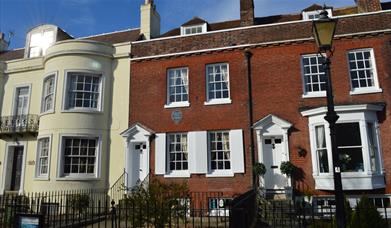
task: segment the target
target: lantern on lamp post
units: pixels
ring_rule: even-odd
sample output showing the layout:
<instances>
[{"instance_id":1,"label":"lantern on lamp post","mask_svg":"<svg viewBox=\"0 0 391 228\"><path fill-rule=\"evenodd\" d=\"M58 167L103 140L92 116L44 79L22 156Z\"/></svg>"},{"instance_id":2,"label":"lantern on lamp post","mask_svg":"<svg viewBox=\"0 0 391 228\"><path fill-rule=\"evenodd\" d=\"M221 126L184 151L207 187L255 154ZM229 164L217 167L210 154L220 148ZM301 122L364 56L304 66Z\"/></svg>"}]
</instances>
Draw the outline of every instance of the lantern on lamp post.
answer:
<instances>
[{"instance_id":1,"label":"lantern on lamp post","mask_svg":"<svg viewBox=\"0 0 391 228\"><path fill-rule=\"evenodd\" d=\"M332 154L333 166L334 188L336 207L336 220L338 228L346 228L346 223L344 207L344 198L342 186L340 163L336 142L336 123L339 117L335 111L332 85L330 69L330 59L332 52L332 43L336 30L337 20L328 17L328 13L325 6L320 14L319 19L313 21L313 27L312 25L313 34L320 54L325 51L326 55L323 64L326 76L326 80L327 108L327 112L324 118L329 123Z\"/></svg>"}]
</instances>

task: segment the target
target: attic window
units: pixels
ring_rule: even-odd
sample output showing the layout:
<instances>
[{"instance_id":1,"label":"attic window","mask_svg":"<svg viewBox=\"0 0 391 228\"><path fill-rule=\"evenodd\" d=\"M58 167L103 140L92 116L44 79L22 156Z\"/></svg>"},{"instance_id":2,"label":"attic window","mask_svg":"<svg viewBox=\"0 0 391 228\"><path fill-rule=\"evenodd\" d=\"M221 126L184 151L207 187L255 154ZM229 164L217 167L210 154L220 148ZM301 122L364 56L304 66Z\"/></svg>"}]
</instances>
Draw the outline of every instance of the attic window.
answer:
<instances>
[{"instance_id":1,"label":"attic window","mask_svg":"<svg viewBox=\"0 0 391 228\"><path fill-rule=\"evenodd\" d=\"M54 44L57 38L57 27L52 25L46 24L47 25L42 25L37 27L33 29L27 34L26 39L25 58L31 58L35 57L44 56L45 55L48 48Z\"/></svg>"},{"instance_id":2,"label":"attic window","mask_svg":"<svg viewBox=\"0 0 391 228\"><path fill-rule=\"evenodd\" d=\"M320 16L320 12L323 10L315 10L313 11L304 11L302 14L303 21L304 20L317 20ZM334 16L332 14L332 9L326 9L327 13L328 11L328 16L330 17Z\"/></svg>"},{"instance_id":3,"label":"attic window","mask_svg":"<svg viewBox=\"0 0 391 228\"><path fill-rule=\"evenodd\" d=\"M182 26L181 29L181 35L187 35L194 34L205 33L207 31L207 27L206 23L203 24L187 26Z\"/></svg>"}]
</instances>

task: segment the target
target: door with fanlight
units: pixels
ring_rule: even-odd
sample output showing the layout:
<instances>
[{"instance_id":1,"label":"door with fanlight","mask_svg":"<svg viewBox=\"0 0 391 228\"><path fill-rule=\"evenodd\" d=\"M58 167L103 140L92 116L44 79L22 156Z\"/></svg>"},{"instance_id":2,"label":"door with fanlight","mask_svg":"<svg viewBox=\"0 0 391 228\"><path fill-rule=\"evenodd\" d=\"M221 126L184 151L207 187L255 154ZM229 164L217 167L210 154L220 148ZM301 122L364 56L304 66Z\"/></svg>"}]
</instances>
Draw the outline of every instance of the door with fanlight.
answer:
<instances>
[{"instance_id":1,"label":"door with fanlight","mask_svg":"<svg viewBox=\"0 0 391 228\"><path fill-rule=\"evenodd\" d=\"M281 163L283 160L283 152L284 148L283 137L265 137L263 140L264 163L266 167L266 172L264 176L264 185L266 189L270 189L274 190L279 189L284 189L288 181L288 179L281 173L280 168Z\"/></svg>"}]
</instances>

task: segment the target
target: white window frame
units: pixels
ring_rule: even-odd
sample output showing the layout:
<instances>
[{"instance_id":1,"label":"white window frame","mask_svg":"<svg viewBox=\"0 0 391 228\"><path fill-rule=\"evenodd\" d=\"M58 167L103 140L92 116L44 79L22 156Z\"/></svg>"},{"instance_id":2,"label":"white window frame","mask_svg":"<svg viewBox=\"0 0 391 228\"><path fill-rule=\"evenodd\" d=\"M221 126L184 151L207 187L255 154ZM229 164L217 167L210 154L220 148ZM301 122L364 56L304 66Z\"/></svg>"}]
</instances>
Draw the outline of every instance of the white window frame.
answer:
<instances>
[{"instance_id":1,"label":"white window frame","mask_svg":"<svg viewBox=\"0 0 391 228\"><path fill-rule=\"evenodd\" d=\"M176 132L174 133L167 133L166 136L166 168L166 173L163 177L170 178L174 177L173 178L177 177L182 178L189 178L190 176L190 171L189 148L189 137L188 132ZM170 157L169 143L169 139L170 135L175 135L178 134L186 134L187 138L187 156L188 156L187 160L188 168L185 170L171 170L170 167L170 160L169 155Z\"/></svg>"},{"instance_id":2,"label":"white window frame","mask_svg":"<svg viewBox=\"0 0 391 228\"><path fill-rule=\"evenodd\" d=\"M230 131L231 130L218 130L214 131L209 131L207 132L208 154L208 172L206 175L206 177L233 177L234 175L233 167L232 156L231 140L234 140L231 138ZM213 133L217 133L215 132L222 133L228 133L229 138L228 136L229 141L228 143L230 156L229 160L230 164L230 169L212 169L211 162L211 139L210 134Z\"/></svg>"},{"instance_id":3,"label":"white window frame","mask_svg":"<svg viewBox=\"0 0 391 228\"><path fill-rule=\"evenodd\" d=\"M322 9L320 10L308 11L304 11L302 12L302 16L303 20L318 20L316 19L310 19L311 16L318 15L324 10ZM330 18L334 16L333 15L332 9L328 8L330 9L326 9L326 10L328 13L328 15Z\"/></svg>"},{"instance_id":4,"label":"white window frame","mask_svg":"<svg viewBox=\"0 0 391 228\"><path fill-rule=\"evenodd\" d=\"M223 62L221 63L207 64L205 68L206 94L206 102L204 102L204 105L213 105L224 104L228 104L232 103L230 91L230 70L229 63L227 62ZM226 98L210 98L209 95L209 82L208 67L212 67L221 66L226 64L227 68L227 77L228 97Z\"/></svg>"},{"instance_id":5,"label":"white window frame","mask_svg":"<svg viewBox=\"0 0 391 228\"><path fill-rule=\"evenodd\" d=\"M192 35L201 34L207 32L207 24L205 23L202 24L186 26L181 26L181 35L183 36L188 35ZM191 33L186 33L187 28L188 29L192 29L194 28L201 28L201 32Z\"/></svg>"},{"instance_id":6,"label":"white window frame","mask_svg":"<svg viewBox=\"0 0 391 228\"><path fill-rule=\"evenodd\" d=\"M88 112L93 113L95 112L102 113L104 109L104 96L105 78L103 72L86 70L65 70L65 83L63 91L62 110L62 112ZM88 108L80 107L70 108L68 104L69 100L68 91L69 93L70 83L70 78L72 73L76 73L87 74L94 76L99 76L100 78L100 86L99 91L100 95L98 101L97 108Z\"/></svg>"},{"instance_id":7,"label":"white window frame","mask_svg":"<svg viewBox=\"0 0 391 228\"><path fill-rule=\"evenodd\" d=\"M50 134L48 135L42 135L38 136L37 140L36 157L36 164L35 175L35 179L40 180L49 180L50 174L51 160L52 142L52 135ZM42 140L43 139L47 139L49 140L48 145L48 153L47 157L48 161L48 168L47 174L42 175L40 172L41 163L40 162L41 155L40 140Z\"/></svg>"},{"instance_id":8,"label":"white window frame","mask_svg":"<svg viewBox=\"0 0 391 228\"><path fill-rule=\"evenodd\" d=\"M366 189L379 188L374 184L370 185L368 181L364 181L363 177L367 180L373 180L377 178L383 178L384 172L382 158L382 150L380 146L380 134L378 121L376 113L377 111L381 111L383 107L375 105L348 105L346 106L336 106L336 111L340 117L337 123L357 123L359 124L362 149L362 154L364 169L362 172L342 172L343 186L345 190L354 189L355 186L358 189ZM310 143L311 147L312 166L314 179L323 183L328 183L325 180L329 181L331 186L333 172L333 167L331 147L330 131L328 122L324 118L327 109L323 107L301 112L303 116L309 116ZM320 125L324 125L325 129L327 153L329 168L329 173L320 173L318 166L319 159L317 155L315 127ZM371 166L369 146L369 138L368 134L367 123L373 123L374 138L377 148L376 156L379 165L378 170L374 172Z\"/></svg>"},{"instance_id":9,"label":"white window frame","mask_svg":"<svg viewBox=\"0 0 391 228\"><path fill-rule=\"evenodd\" d=\"M325 97L326 95L326 90L320 91L315 91L310 92L306 90L305 75L305 69L304 64L303 62L304 58L317 57L319 63L319 59L324 56L320 56L319 54L308 54L306 55L302 55L301 58L301 69L302 73L301 73L303 89L303 93L302 98L308 98ZM327 75L325 75L326 81L327 79ZM322 64L323 63L320 63L320 67ZM319 70L320 70L319 66L318 69ZM318 72L317 74L319 74Z\"/></svg>"},{"instance_id":10,"label":"white window frame","mask_svg":"<svg viewBox=\"0 0 391 228\"><path fill-rule=\"evenodd\" d=\"M350 95L366 94L371 93L381 93L382 91L379 84L378 80L376 64L374 51L373 48L365 48L361 49L355 49L349 50L346 54L347 61L348 67L348 76L351 87ZM349 54L353 52L370 52L371 57L370 59L370 63L372 67L373 83L374 84L370 87L353 88L353 86L352 79L350 74L352 70L350 66Z\"/></svg>"},{"instance_id":11,"label":"white window frame","mask_svg":"<svg viewBox=\"0 0 391 228\"><path fill-rule=\"evenodd\" d=\"M54 113L55 111L55 105L57 85L57 72L51 72L53 73L46 74L42 82L42 87L41 106L41 115L44 114ZM44 110L46 104L45 103L45 82L51 77L55 78L54 79L53 91L52 96L53 96L52 103L52 108L47 110Z\"/></svg>"},{"instance_id":12,"label":"white window frame","mask_svg":"<svg viewBox=\"0 0 391 228\"><path fill-rule=\"evenodd\" d=\"M16 116L15 110L16 112L16 108L17 100L16 102L17 96L17 90L24 87L28 87L29 91L28 98L27 111L26 115L28 115L30 113L29 104L30 106L31 92L32 85L30 84L21 84L14 86L14 88L12 101L11 112L11 116Z\"/></svg>"},{"instance_id":13,"label":"white window frame","mask_svg":"<svg viewBox=\"0 0 391 228\"><path fill-rule=\"evenodd\" d=\"M102 139L102 135L88 134L60 134L59 138L60 142L59 154L57 174L57 180L99 180L101 177L101 167ZM65 150L65 138L69 138L90 139L96 139L97 141L96 155L95 164L95 173L93 174L74 174L66 175L64 174Z\"/></svg>"},{"instance_id":14,"label":"white window frame","mask_svg":"<svg viewBox=\"0 0 391 228\"><path fill-rule=\"evenodd\" d=\"M166 108L171 108L184 107L188 107L190 106L189 99L189 71L188 67L179 67L177 68L171 68L167 70L167 93L167 101L165 106L163 107ZM169 75L171 71L176 71L179 70L186 70L187 83L186 88L187 86L187 101L175 101L171 102L170 99L170 79Z\"/></svg>"},{"instance_id":15,"label":"white window frame","mask_svg":"<svg viewBox=\"0 0 391 228\"><path fill-rule=\"evenodd\" d=\"M47 49L55 43L57 39L57 27L52 25L46 24L47 25L42 25L35 28L28 33L26 39L25 53L24 56L26 58L38 58L44 56L46 53ZM43 36L44 32L48 32L49 31L53 32L53 41L49 44L48 45L45 50L45 53L43 53L42 47L38 46L36 46L40 48L39 53L39 55L31 57L31 39L32 35L37 34L41 34L39 35Z\"/></svg>"}]
</instances>

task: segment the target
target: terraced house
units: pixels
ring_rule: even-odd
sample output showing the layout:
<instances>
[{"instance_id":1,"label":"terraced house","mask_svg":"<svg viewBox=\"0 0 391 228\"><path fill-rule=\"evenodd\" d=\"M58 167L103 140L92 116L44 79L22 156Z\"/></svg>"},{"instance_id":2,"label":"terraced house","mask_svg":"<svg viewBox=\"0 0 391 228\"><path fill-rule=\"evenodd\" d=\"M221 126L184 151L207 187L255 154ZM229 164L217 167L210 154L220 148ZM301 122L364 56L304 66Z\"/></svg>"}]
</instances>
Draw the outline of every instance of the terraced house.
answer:
<instances>
[{"instance_id":1,"label":"terraced house","mask_svg":"<svg viewBox=\"0 0 391 228\"><path fill-rule=\"evenodd\" d=\"M296 196L311 195L320 200L313 200L319 204L327 204L333 189L332 158L328 124L323 118L326 111L325 73L312 34L312 21L317 19L322 6L313 5L296 14L255 17L253 0L240 0L240 20L212 23L196 17L181 26L153 39L132 42L130 76L130 129L124 134L131 138L129 150L136 165L151 171L150 175L161 180L186 182L192 191L224 191L227 198L240 194L255 186L264 188L267 195L282 195L294 192ZM340 117L337 123L339 157L342 163L342 179L343 187L350 200L365 192L382 204L389 204L391 191L389 174L391 146L389 138L391 134L389 105L391 101L390 80L391 3L377 0L356 0L356 5L339 8L327 7L328 15L338 19L332 62L332 73L335 95L336 111ZM283 161L289 161L301 171L291 178L281 174L280 166ZM257 183L252 171L253 163L264 163L267 173ZM135 177L131 181L138 179L137 169L133 169Z\"/></svg>"}]
</instances>

